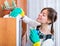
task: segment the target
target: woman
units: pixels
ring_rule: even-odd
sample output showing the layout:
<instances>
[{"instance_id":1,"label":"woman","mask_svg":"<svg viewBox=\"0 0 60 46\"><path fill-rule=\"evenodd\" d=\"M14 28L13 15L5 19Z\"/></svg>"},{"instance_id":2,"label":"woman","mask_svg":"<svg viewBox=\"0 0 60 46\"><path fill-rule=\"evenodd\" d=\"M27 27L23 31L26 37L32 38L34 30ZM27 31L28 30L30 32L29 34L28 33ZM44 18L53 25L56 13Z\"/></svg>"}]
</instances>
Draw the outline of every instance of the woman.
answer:
<instances>
[{"instance_id":1,"label":"woman","mask_svg":"<svg viewBox=\"0 0 60 46\"><path fill-rule=\"evenodd\" d=\"M35 22L33 19L31 19L24 15L22 16L20 13L20 12L17 11L17 10L21 11L21 9L20 8L17 8L15 9L11 12L10 16L13 16L13 17L18 16L18 14L20 14L21 17L20 18L22 18L23 21L26 23L32 26L32 27L36 27L37 26L37 28L36 29L30 29L30 39L33 44L33 46L54 46L54 38L53 37L54 37L54 29L53 29L53 24L56 20L57 19L57 12L52 8L47 7L47 8L44 8L41 11L37 19ZM13 13L15 13L14 15ZM49 26L51 26L50 28ZM41 23L41 26L40 23ZM41 45L40 45L41 42ZM17 14L17 13L19 13ZM40 22L38 23L38 22ZM23 12L22 12L23 13ZM37 21L37 22L36 21ZM38 25L38 26L37 25ZM40 41L40 42L39 42Z\"/></svg>"},{"instance_id":2,"label":"woman","mask_svg":"<svg viewBox=\"0 0 60 46\"><path fill-rule=\"evenodd\" d=\"M37 19L38 22L42 24L38 26L37 27L36 31L39 33L37 33L40 39L41 45L42 46L54 46L54 39L53 41L54 37L53 39L54 34L53 23L56 21L57 17L57 12L52 8L46 8L42 9ZM33 33L30 34L30 39L33 43L34 41L34 39L32 38L38 38L36 36L34 37ZM52 27L49 27L50 26ZM35 32L34 31L34 33L35 33ZM35 39L35 40L36 40L37 39Z\"/></svg>"}]
</instances>

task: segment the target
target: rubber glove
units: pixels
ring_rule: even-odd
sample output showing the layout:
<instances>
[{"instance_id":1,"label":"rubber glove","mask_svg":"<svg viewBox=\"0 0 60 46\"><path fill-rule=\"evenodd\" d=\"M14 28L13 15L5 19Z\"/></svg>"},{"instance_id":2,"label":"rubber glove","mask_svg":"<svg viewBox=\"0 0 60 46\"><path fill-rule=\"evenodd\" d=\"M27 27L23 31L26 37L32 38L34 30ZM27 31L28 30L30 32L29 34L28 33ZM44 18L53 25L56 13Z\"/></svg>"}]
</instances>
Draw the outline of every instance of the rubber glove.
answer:
<instances>
[{"instance_id":1,"label":"rubber glove","mask_svg":"<svg viewBox=\"0 0 60 46\"><path fill-rule=\"evenodd\" d=\"M29 37L33 44L33 46L40 46L40 38L39 38L37 30L33 28L31 28L30 31L30 37Z\"/></svg>"},{"instance_id":2,"label":"rubber glove","mask_svg":"<svg viewBox=\"0 0 60 46\"><path fill-rule=\"evenodd\" d=\"M33 43L33 45L31 46L41 46L40 41L39 42Z\"/></svg>"},{"instance_id":3,"label":"rubber glove","mask_svg":"<svg viewBox=\"0 0 60 46\"><path fill-rule=\"evenodd\" d=\"M12 10L9 15L10 15L10 16L15 18L19 15L23 17L25 14L22 8L16 8Z\"/></svg>"}]
</instances>

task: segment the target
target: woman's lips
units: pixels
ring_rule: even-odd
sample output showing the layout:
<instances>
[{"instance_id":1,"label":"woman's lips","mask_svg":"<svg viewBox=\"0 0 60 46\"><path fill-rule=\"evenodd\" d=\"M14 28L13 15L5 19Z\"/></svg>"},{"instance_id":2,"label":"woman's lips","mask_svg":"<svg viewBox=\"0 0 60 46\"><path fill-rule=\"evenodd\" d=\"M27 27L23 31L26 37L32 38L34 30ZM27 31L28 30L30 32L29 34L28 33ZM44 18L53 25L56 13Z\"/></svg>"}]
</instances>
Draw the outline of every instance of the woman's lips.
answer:
<instances>
[{"instance_id":1,"label":"woman's lips","mask_svg":"<svg viewBox=\"0 0 60 46\"><path fill-rule=\"evenodd\" d=\"M42 19L40 18L36 18L40 20Z\"/></svg>"}]
</instances>

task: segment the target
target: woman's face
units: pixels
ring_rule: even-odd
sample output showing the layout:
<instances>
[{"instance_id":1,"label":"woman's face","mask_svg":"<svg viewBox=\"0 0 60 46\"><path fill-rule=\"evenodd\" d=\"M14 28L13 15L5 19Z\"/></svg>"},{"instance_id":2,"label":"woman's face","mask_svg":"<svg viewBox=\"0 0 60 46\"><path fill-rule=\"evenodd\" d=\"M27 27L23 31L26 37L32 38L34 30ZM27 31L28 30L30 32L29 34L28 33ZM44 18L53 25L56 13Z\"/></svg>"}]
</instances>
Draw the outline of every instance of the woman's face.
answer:
<instances>
[{"instance_id":1,"label":"woman's face","mask_svg":"<svg viewBox=\"0 0 60 46\"><path fill-rule=\"evenodd\" d=\"M43 10L38 16L37 21L41 23L48 23L48 13L47 9L45 10Z\"/></svg>"}]
</instances>

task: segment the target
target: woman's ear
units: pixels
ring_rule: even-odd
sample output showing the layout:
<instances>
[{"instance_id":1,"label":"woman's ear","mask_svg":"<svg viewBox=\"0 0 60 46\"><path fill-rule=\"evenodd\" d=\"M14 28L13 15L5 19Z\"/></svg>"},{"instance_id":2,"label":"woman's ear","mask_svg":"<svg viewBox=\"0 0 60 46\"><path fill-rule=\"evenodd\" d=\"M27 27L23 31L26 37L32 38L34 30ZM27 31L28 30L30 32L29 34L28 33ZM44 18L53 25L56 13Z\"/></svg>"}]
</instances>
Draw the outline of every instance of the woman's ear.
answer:
<instances>
[{"instance_id":1,"label":"woman's ear","mask_svg":"<svg viewBox=\"0 0 60 46\"><path fill-rule=\"evenodd\" d=\"M48 20L47 22L48 24L51 23L51 20Z\"/></svg>"}]
</instances>

